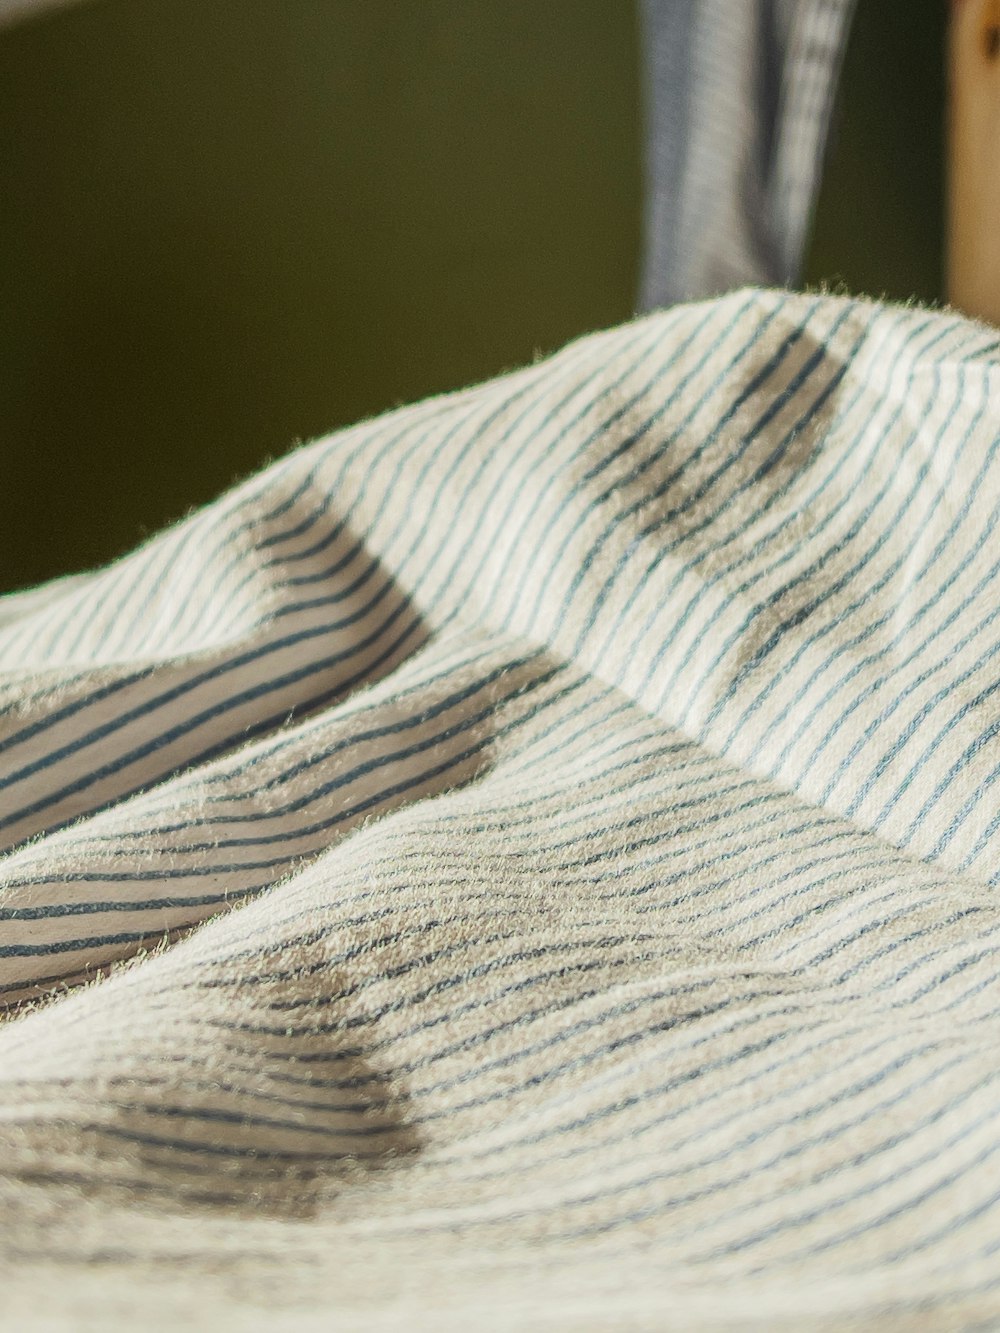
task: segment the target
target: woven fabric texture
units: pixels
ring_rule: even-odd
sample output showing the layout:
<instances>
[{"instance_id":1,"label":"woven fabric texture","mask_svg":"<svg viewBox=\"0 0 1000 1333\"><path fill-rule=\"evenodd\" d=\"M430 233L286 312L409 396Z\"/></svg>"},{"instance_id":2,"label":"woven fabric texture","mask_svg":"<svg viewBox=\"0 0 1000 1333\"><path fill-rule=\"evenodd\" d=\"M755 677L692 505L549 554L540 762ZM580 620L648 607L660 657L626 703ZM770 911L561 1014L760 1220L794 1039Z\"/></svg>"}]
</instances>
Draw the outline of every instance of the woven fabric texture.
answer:
<instances>
[{"instance_id":1,"label":"woven fabric texture","mask_svg":"<svg viewBox=\"0 0 1000 1333\"><path fill-rule=\"evenodd\" d=\"M1000 363L995 332L949 315L782 292L743 291L583 339L547 361L480 387L413 406L302 448L110 568L1 601L0 878L0 1308L10 1328L419 1329L959 1328L1000 1320L1000 918L994 897L1000 842Z\"/></svg>"}]
</instances>

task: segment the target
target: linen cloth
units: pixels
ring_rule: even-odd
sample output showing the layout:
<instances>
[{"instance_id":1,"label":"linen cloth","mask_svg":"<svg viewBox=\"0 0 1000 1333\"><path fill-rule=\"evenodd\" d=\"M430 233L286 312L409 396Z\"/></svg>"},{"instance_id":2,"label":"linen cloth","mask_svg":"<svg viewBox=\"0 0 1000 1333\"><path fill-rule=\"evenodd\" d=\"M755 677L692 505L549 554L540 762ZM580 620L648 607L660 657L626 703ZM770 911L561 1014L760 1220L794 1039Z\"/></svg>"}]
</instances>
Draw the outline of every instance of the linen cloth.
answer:
<instances>
[{"instance_id":1,"label":"linen cloth","mask_svg":"<svg viewBox=\"0 0 1000 1333\"><path fill-rule=\"evenodd\" d=\"M641 0L642 42L646 97L645 249L640 304L645 309L725 292L742 285L794 286L799 280L805 243L818 190L841 60L856 0Z\"/></svg>"},{"instance_id":2,"label":"linen cloth","mask_svg":"<svg viewBox=\"0 0 1000 1333\"><path fill-rule=\"evenodd\" d=\"M780 292L746 291L643 318L492 383L391 413L298 450L110 568L0 601L3 707L0 932L0 1310L9 1328L458 1328L983 1327L1000 1319L1000 924L996 903L1000 758L1000 359L995 332L947 314Z\"/></svg>"}]
</instances>

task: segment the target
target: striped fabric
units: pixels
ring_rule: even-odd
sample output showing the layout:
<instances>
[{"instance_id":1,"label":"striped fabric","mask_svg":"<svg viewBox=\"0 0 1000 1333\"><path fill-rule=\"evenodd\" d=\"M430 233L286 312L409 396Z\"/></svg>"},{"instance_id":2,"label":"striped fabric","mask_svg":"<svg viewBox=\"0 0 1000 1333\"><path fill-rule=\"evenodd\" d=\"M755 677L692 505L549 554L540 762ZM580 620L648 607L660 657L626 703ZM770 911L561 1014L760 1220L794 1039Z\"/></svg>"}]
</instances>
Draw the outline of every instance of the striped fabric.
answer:
<instances>
[{"instance_id":1,"label":"striped fabric","mask_svg":"<svg viewBox=\"0 0 1000 1333\"><path fill-rule=\"evenodd\" d=\"M416 1329L975 1328L1000 1322L1000 923L994 897L1000 839L1000 353L994 332L948 315L819 297L750 291L644 318L493 383L405 409L305 447L110 568L1 602L3 857L0 923L0 1313L13 1328Z\"/></svg>"},{"instance_id":2,"label":"striped fabric","mask_svg":"<svg viewBox=\"0 0 1000 1333\"><path fill-rule=\"evenodd\" d=\"M647 92L645 249L642 302L643 309L721 293L743 284L792 285L798 280L807 232L816 198L839 67L856 0L641 0Z\"/></svg>"}]
</instances>

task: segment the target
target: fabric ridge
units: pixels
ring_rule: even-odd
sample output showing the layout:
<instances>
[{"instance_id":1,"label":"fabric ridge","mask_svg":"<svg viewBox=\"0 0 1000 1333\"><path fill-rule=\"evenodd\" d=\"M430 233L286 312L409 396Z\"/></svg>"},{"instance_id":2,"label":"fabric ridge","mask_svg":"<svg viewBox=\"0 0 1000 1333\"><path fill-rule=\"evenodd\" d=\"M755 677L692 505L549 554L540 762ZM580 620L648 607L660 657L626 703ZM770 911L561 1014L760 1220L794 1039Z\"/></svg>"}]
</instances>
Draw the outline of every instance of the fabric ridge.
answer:
<instances>
[{"instance_id":1,"label":"fabric ridge","mask_svg":"<svg viewBox=\"0 0 1000 1333\"><path fill-rule=\"evenodd\" d=\"M996 1091L1000 700L1000 357L995 332L950 314L750 288L642 318L496 381L391 413L305 446L107 569L0 601L0 1220L1 1308L9 1327L397 1328L962 1327L1000 1318L1000 1115Z\"/></svg>"}]
</instances>

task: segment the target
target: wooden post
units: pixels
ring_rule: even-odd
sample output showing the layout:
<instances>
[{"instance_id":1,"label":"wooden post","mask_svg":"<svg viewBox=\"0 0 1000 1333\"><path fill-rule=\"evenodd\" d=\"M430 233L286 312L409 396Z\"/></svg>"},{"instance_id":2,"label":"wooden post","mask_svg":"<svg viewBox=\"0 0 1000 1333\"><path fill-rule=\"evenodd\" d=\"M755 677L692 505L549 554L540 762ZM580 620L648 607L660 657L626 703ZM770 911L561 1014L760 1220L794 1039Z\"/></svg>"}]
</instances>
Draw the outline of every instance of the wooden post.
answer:
<instances>
[{"instance_id":1,"label":"wooden post","mask_svg":"<svg viewBox=\"0 0 1000 1333\"><path fill-rule=\"evenodd\" d=\"M954 307L976 317L1000 325L1000 0L952 0L950 51L950 149L948 229L948 300Z\"/></svg>"}]
</instances>

